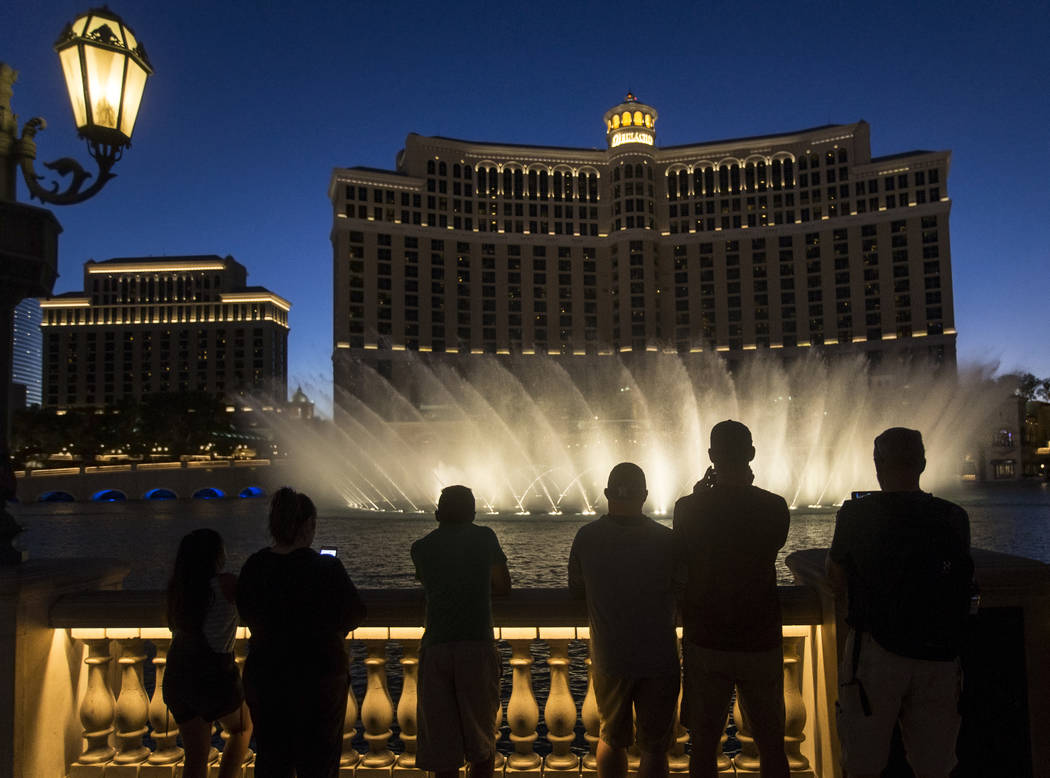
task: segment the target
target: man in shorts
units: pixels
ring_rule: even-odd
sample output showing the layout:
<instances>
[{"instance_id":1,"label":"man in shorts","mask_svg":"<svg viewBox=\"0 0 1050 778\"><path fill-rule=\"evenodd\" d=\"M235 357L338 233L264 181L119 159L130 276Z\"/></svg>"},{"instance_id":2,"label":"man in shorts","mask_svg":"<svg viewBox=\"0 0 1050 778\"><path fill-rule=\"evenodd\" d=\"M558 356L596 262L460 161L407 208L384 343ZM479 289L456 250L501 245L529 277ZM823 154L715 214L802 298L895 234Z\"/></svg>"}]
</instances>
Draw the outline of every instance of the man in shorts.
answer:
<instances>
[{"instance_id":1,"label":"man in shorts","mask_svg":"<svg viewBox=\"0 0 1050 778\"><path fill-rule=\"evenodd\" d=\"M961 507L921 491L919 481L926 464L921 432L904 428L890 428L874 439L874 463L881 490L845 502L837 515L835 532L826 567L837 600L845 602L849 629L839 671L838 724L843 766L852 778L878 776L888 763L894 726L899 723L908 762L919 778L947 778L956 764L956 744L961 722L958 708L961 676L959 650L964 636L972 591L973 564L969 552L970 534L968 516Z\"/></svg>"},{"instance_id":2,"label":"man in shorts","mask_svg":"<svg viewBox=\"0 0 1050 778\"><path fill-rule=\"evenodd\" d=\"M411 554L418 577L424 587L426 606L425 632L421 642L418 694L418 733L417 768L434 772L437 778L454 778L466 760L471 766L472 778L492 778L495 752L495 716L500 703L501 662L493 637L491 596L510 594L511 584L505 556L492 529L474 524L475 500L470 488L453 485L442 490L435 515L440 526L411 545Z\"/></svg>"},{"instance_id":3,"label":"man in shorts","mask_svg":"<svg viewBox=\"0 0 1050 778\"><path fill-rule=\"evenodd\" d=\"M789 769L784 747L785 721L783 682L782 624L775 569L777 554L786 541L790 518L784 498L751 485L754 479L749 463L756 457L749 428L737 421L726 420L711 428L709 455L713 466L689 495L677 500L673 516L677 576L680 580L680 606L684 630L683 649L684 677L682 718L692 735L691 778L714 778L717 774L717 760L734 687L747 725L758 750L762 778L788 778Z\"/></svg>"},{"instance_id":4,"label":"man in shorts","mask_svg":"<svg viewBox=\"0 0 1050 778\"><path fill-rule=\"evenodd\" d=\"M674 717L680 685L672 575L671 531L641 513L647 494L644 472L634 463L620 463L611 470L605 492L608 502L608 514L580 528L574 539L569 559L569 586L575 597L586 598L590 631L592 681L601 721L596 757L599 778L624 778L628 772L626 750L632 743L632 705L637 713L637 745L642 754L638 778L659 778L668 774L667 752L674 741Z\"/></svg>"}]
</instances>

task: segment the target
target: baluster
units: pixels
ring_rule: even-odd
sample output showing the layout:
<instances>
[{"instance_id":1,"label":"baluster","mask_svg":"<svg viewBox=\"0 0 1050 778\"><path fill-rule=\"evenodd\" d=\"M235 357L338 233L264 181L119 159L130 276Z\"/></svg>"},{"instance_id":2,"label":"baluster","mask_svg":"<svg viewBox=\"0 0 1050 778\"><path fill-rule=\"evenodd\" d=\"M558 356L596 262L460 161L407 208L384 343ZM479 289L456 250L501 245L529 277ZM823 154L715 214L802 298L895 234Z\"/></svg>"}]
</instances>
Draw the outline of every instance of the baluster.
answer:
<instances>
[{"instance_id":1,"label":"baluster","mask_svg":"<svg viewBox=\"0 0 1050 778\"><path fill-rule=\"evenodd\" d=\"M501 730L504 714L501 692L495 715L495 719L494 740L499 741L501 734ZM494 773L498 776L503 772L506 762L506 757L497 749L494 755ZM494 627L493 631L495 640L499 640L500 632L500 628ZM501 680L502 678L502 655L500 655L501 669Z\"/></svg>"},{"instance_id":2,"label":"baluster","mask_svg":"<svg viewBox=\"0 0 1050 778\"><path fill-rule=\"evenodd\" d=\"M741 750L732 760L737 772L759 772L760 762L757 747L752 736L749 723L744 717L739 700L739 689L737 689L734 698L732 713L733 719L737 727L736 737L741 745Z\"/></svg>"},{"instance_id":3,"label":"baluster","mask_svg":"<svg viewBox=\"0 0 1050 778\"><path fill-rule=\"evenodd\" d=\"M805 738L804 731L807 716L801 690L802 673L805 647L805 638L801 636L783 638L784 654L784 680L786 719L785 740L785 749L790 769L793 774L810 770L810 762L801 752L801 745Z\"/></svg>"},{"instance_id":4,"label":"baluster","mask_svg":"<svg viewBox=\"0 0 1050 778\"><path fill-rule=\"evenodd\" d=\"M501 632L504 639L511 643L512 650L511 665L513 676L511 696L507 708L507 718L511 733L510 738L515 750L507 759L507 771L539 771L542 759L534 752L533 745L539 735L536 730L539 720L539 709L532 689L531 668L533 662L529 648L531 641L536 638L537 632L535 628L503 628Z\"/></svg>"},{"instance_id":5,"label":"baluster","mask_svg":"<svg viewBox=\"0 0 1050 778\"><path fill-rule=\"evenodd\" d=\"M581 717L585 730L585 738L589 747L588 753L582 757L582 771L587 772L596 772L596 747L599 739L600 725L600 715L598 711L594 689L591 659L589 655L586 662L588 673L588 686L581 710ZM581 640L588 640L588 650L590 650L589 637L589 628L581 627L577 631Z\"/></svg>"},{"instance_id":6,"label":"baluster","mask_svg":"<svg viewBox=\"0 0 1050 778\"><path fill-rule=\"evenodd\" d=\"M400 730L400 738L404 746L404 752L397 757L394 776L415 776L415 764L417 748L418 720L417 710L418 696L418 655L419 643L423 630L419 628L391 628L391 639L399 640L402 647L402 657L400 661L403 679L402 691L396 710L397 720Z\"/></svg>"},{"instance_id":7,"label":"baluster","mask_svg":"<svg viewBox=\"0 0 1050 778\"><path fill-rule=\"evenodd\" d=\"M156 747L147 760L150 765L172 765L183 758L183 750L177 743L178 728L166 705L163 694L163 681L166 670L167 654L171 642L169 629L142 629L143 638L151 638L157 651L152 663L155 669L155 689L149 704L149 720L153 730L152 735Z\"/></svg>"},{"instance_id":8,"label":"baluster","mask_svg":"<svg viewBox=\"0 0 1050 778\"><path fill-rule=\"evenodd\" d=\"M83 661L87 666L87 686L79 711L80 720L84 728L83 737L86 742L84 749L77 761L76 765L94 765L109 762L115 753L115 749L109 744L109 736L114 732L115 700L108 683L108 673L111 660L109 640L104 637L104 630L73 630L73 639L82 638L87 647L87 655Z\"/></svg>"},{"instance_id":9,"label":"baluster","mask_svg":"<svg viewBox=\"0 0 1050 778\"><path fill-rule=\"evenodd\" d=\"M717 757L717 768L720 773L734 774L733 762L725 752L726 744L728 740L729 713L727 712L726 720L723 726L722 730Z\"/></svg>"},{"instance_id":10,"label":"baluster","mask_svg":"<svg viewBox=\"0 0 1050 778\"><path fill-rule=\"evenodd\" d=\"M352 775L355 767L360 760L361 756L352 745L352 741L357 733L356 726L359 714L359 707L352 686L348 686L347 701L344 717L344 723L342 739L342 749L340 761L340 774ZM353 654L351 645L346 645L351 664L353 663ZM353 634L347 636L347 643L351 641Z\"/></svg>"},{"instance_id":11,"label":"baluster","mask_svg":"<svg viewBox=\"0 0 1050 778\"><path fill-rule=\"evenodd\" d=\"M578 774L579 758L569 750L575 737L577 710L569 688L569 670L568 641L576 635L576 628L540 628L540 638L548 642L550 653L548 663L550 670L550 689L544 709L544 718L548 731L548 739L553 750L544 760L544 776L574 776Z\"/></svg>"},{"instance_id":12,"label":"baluster","mask_svg":"<svg viewBox=\"0 0 1050 778\"><path fill-rule=\"evenodd\" d=\"M110 635L119 639L122 649L118 664L121 670L121 689L116 701L116 736L118 747L114 762L121 765L139 764L148 758L150 751L142 741L148 730L149 701L145 692L143 682L144 645L138 629L107 631Z\"/></svg>"},{"instance_id":13,"label":"baluster","mask_svg":"<svg viewBox=\"0 0 1050 778\"><path fill-rule=\"evenodd\" d=\"M364 755L357 770L357 776L388 775L396 757L389 747L394 719L394 706L387 687L386 658L386 646L389 633L386 628L366 628L357 630L354 636L364 640L367 648L367 656L365 660L367 679L366 693L362 704L361 715L365 730L365 737L369 745L369 752Z\"/></svg>"}]
</instances>

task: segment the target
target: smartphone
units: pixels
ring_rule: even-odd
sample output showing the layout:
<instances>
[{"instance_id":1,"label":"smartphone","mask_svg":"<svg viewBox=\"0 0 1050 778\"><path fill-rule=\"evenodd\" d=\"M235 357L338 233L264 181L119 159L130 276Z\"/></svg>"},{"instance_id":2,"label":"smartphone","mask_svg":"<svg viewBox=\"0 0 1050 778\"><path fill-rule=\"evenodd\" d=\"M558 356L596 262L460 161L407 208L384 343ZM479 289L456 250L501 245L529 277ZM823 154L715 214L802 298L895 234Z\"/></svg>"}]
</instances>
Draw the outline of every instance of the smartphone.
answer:
<instances>
[{"instance_id":1,"label":"smartphone","mask_svg":"<svg viewBox=\"0 0 1050 778\"><path fill-rule=\"evenodd\" d=\"M337 557L337 548L330 546L322 546L318 552L322 555Z\"/></svg>"},{"instance_id":2,"label":"smartphone","mask_svg":"<svg viewBox=\"0 0 1050 778\"><path fill-rule=\"evenodd\" d=\"M874 493L873 491L852 491L851 494L851 499L856 500L870 495Z\"/></svg>"}]
</instances>

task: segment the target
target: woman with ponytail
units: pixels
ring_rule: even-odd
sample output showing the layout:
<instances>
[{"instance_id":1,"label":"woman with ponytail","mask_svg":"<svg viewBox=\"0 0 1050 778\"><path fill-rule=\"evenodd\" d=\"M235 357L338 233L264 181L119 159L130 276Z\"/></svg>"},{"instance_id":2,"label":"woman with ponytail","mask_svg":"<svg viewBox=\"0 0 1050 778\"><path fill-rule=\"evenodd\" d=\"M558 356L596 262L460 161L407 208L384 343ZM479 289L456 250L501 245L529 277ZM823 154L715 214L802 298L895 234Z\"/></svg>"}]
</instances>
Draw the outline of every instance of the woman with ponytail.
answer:
<instances>
[{"instance_id":1,"label":"woman with ponytail","mask_svg":"<svg viewBox=\"0 0 1050 778\"><path fill-rule=\"evenodd\" d=\"M294 771L298 778L326 778L337 776L342 744L342 730L349 685L349 661L344 637L362 621L366 609L342 563L333 556L321 555L311 547L316 528L316 509L309 497L284 486L272 498L268 527L273 543L252 555L242 568L236 599L242 617L252 634L245 670L245 691L255 724L256 744L255 778L287 777Z\"/></svg>"},{"instance_id":2,"label":"woman with ponytail","mask_svg":"<svg viewBox=\"0 0 1050 778\"><path fill-rule=\"evenodd\" d=\"M181 540L168 588L167 609L168 622L173 635L167 658L163 687L164 699L179 728L185 754L183 778L204 778L207 771L213 722L219 720L229 737L223 750L219 778L231 778L240 772L251 734L251 723L245 703L240 675L234 661L233 648L238 618L235 602L236 576L220 572L226 563L222 537L212 529L202 528L189 533Z\"/></svg>"}]
</instances>

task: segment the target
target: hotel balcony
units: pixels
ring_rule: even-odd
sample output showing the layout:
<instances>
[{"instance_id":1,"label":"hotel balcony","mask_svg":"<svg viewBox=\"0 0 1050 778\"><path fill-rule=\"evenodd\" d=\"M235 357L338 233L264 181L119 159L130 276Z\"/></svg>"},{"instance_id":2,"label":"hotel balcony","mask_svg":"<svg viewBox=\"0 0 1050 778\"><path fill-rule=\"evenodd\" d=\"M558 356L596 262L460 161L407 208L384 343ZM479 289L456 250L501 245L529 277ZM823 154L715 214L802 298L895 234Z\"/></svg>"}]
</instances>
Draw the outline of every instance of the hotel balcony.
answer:
<instances>
[{"instance_id":1,"label":"hotel balcony","mask_svg":"<svg viewBox=\"0 0 1050 778\"><path fill-rule=\"evenodd\" d=\"M165 625L164 592L120 590L128 566L111 560L40 560L0 571L0 777L176 778L182 757L176 727L164 703L161 686L170 634ZM963 660L966 677L957 775L1050 777L1050 566L1030 560L991 552L975 551L982 601ZM586 613L583 603L569 598L567 590L520 590L494 603L495 632L505 659L498 773L573 778L594 776L598 715L588 675ZM423 778L415 766L417 666L423 607L419 590L364 590L369 611L366 623L349 636L355 691L348 698L340 776L363 778ZM785 747L793 777L841 777L834 712L839 647L844 637L823 573L823 549L793 553L787 560L798 584L779 588L783 616L786 729ZM734 707L735 747L719 761L722 775L758 775L757 752L738 707ZM689 772L688 732L680 724L669 757L672 774ZM242 627L235 647L239 660L247 654L247 632ZM255 775L250 751L242 775ZM892 765L887 775L911 775ZM630 770L637 770L637 754L631 755Z\"/></svg>"}]
</instances>

